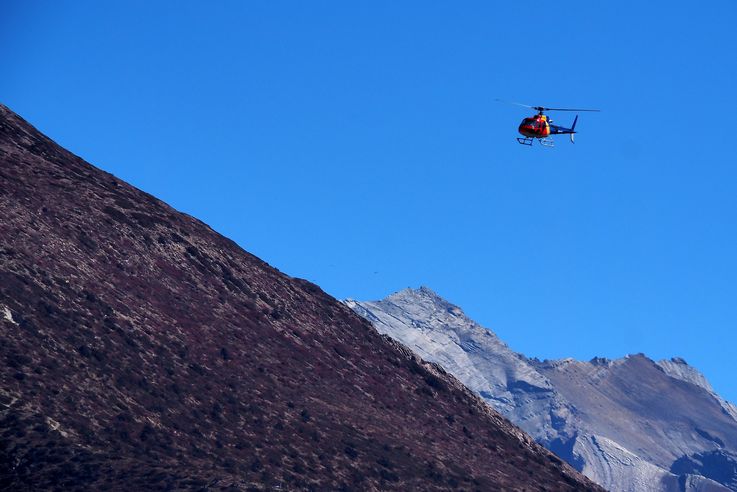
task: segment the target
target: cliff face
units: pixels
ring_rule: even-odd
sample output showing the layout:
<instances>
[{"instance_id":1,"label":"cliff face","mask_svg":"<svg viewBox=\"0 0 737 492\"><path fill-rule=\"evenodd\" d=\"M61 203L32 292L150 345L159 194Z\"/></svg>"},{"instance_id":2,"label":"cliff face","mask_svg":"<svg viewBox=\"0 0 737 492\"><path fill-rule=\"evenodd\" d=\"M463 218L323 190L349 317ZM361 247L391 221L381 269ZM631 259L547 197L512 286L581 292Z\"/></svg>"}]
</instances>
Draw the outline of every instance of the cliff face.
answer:
<instances>
[{"instance_id":1,"label":"cliff face","mask_svg":"<svg viewBox=\"0 0 737 492\"><path fill-rule=\"evenodd\" d=\"M346 301L347 305L374 323L378 330L395 338L426 360L438 363L538 441L607 489L629 491L696 491L737 489L737 423L734 406L719 397L700 373L680 359L656 362L640 354L616 360L597 358L587 363L573 360L539 361L514 352L493 333L466 317L460 309L444 300L427 288L403 290L380 301L366 302Z\"/></svg>"},{"instance_id":2,"label":"cliff face","mask_svg":"<svg viewBox=\"0 0 737 492\"><path fill-rule=\"evenodd\" d=\"M36 489L148 490L160 488L351 489L520 489L577 490L595 487L490 409L452 377L417 358L309 282L285 276L194 219L90 165L53 143L8 109L0 105L0 430L0 489Z\"/></svg>"}]
</instances>

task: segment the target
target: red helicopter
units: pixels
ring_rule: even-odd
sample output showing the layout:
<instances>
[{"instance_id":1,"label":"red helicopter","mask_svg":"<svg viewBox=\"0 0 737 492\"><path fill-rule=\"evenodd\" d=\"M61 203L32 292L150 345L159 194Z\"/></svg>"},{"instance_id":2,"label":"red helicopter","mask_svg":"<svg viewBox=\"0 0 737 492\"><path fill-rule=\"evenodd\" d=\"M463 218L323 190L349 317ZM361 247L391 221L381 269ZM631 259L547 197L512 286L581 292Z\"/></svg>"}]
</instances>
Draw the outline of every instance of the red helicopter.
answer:
<instances>
[{"instance_id":1,"label":"red helicopter","mask_svg":"<svg viewBox=\"0 0 737 492\"><path fill-rule=\"evenodd\" d=\"M524 137L517 137L518 143L530 146L536 138L542 145L548 147L554 147L554 142L550 135L565 134L569 134L571 143L574 143L574 136L578 116L577 114L570 128L551 124L553 120L544 114L545 111L599 112L601 110L595 109L550 108L539 106L530 106L513 102L498 100L504 102L536 110L538 114L523 119L518 129L519 133Z\"/></svg>"}]
</instances>

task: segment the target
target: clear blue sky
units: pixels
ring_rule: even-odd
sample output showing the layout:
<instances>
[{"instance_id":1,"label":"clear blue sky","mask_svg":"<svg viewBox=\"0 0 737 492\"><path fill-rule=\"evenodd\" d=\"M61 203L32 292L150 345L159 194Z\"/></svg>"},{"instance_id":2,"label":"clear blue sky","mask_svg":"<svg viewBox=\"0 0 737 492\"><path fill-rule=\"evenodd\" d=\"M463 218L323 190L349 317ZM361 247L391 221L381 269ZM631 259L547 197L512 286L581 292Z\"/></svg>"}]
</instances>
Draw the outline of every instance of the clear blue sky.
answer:
<instances>
[{"instance_id":1,"label":"clear blue sky","mask_svg":"<svg viewBox=\"0 0 737 492\"><path fill-rule=\"evenodd\" d=\"M733 0L707 2L417 2L371 1L65 2L5 0L0 6L0 100L60 143L91 162L205 222L286 273L313 280L336 298L376 299L408 286L428 285L500 335L515 350L541 358L619 356L640 351L657 359L679 355L701 370L724 397L737 402L737 168L734 110L737 106L737 64L734 39L737 5ZM521 147L513 140L525 109L496 103L495 97L550 106L602 108L603 113L581 113L576 145L561 137L555 149ZM552 115L561 124L569 123L574 114Z\"/></svg>"}]
</instances>

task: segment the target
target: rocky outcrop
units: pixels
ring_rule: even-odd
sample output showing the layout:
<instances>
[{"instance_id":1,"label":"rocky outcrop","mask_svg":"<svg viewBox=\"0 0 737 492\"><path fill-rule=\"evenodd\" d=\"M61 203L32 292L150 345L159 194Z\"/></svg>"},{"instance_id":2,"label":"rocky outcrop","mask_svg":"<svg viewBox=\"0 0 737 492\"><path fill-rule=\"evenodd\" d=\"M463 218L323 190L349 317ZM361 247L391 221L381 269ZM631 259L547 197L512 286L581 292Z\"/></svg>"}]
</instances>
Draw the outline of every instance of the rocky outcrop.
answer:
<instances>
[{"instance_id":1,"label":"rocky outcrop","mask_svg":"<svg viewBox=\"0 0 737 492\"><path fill-rule=\"evenodd\" d=\"M667 360L663 360L656 362L669 376L701 387L714 397L720 404L724 412L730 415L733 419L737 420L737 406L732 403L725 400L713 390L710 383L706 379L697 369L691 366L682 358L676 357Z\"/></svg>"}]
</instances>

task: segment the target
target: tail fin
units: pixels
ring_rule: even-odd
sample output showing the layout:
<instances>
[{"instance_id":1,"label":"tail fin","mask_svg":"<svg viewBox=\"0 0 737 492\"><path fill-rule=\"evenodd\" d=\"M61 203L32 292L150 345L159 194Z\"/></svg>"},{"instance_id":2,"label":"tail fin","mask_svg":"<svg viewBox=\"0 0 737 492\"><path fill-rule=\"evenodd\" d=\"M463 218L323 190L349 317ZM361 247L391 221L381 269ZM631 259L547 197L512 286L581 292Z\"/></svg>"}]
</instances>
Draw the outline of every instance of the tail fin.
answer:
<instances>
[{"instance_id":1,"label":"tail fin","mask_svg":"<svg viewBox=\"0 0 737 492\"><path fill-rule=\"evenodd\" d=\"M574 141L575 127L578 119L578 115L575 116L574 121L571 127L570 139L571 143L575 143Z\"/></svg>"}]
</instances>

